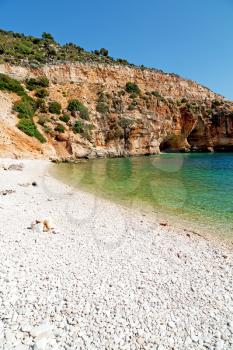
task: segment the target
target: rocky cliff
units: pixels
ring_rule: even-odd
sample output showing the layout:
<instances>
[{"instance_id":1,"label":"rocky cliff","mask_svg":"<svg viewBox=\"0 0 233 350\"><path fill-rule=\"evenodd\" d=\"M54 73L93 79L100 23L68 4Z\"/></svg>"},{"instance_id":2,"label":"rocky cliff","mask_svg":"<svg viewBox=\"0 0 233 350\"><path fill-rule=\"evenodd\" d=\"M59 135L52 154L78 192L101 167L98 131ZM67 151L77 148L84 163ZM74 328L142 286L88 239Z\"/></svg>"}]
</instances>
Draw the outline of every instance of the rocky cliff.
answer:
<instances>
[{"instance_id":1,"label":"rocky cliff","mask_svg":"<svg viewBox=\"0 0 233 350\"><path fill-rule=\"evenodd\" d=\"M206 151L233 150L233 103L214 93L208 89L192 81L183 79L173 74L166 74L159 71L126 66L91 63L77 63L46 65L36 68L11 65L3 62L0 66L0 72L20 82L26 92L37 104L33 117L33 121L46 142L42 143L34 137L26 135L23 128L19 129L20 108L12 108L19 100L19 96L14 92L4 90L0 91L0 155L30 156L47 158L54 157L69 159L100 157L154 154L164 151ZM47 77L48 81L46 89L34 87L28 83L35 82L42 77ZM61 108L54 111L51 106L55 101Z\"/></svg>"}]
</instances>

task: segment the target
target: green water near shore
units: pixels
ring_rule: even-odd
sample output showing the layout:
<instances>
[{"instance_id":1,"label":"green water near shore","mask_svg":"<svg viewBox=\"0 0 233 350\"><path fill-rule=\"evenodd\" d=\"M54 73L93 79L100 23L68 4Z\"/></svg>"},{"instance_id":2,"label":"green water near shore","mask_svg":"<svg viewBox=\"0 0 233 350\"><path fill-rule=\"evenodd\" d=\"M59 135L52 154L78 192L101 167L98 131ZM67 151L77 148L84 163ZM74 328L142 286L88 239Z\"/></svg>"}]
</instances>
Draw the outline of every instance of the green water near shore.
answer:
<instances>
[{"instance_id":1,"label":"green water near shore","mask_svg":"<svg viewBox=\"0 0 233 350\"><path fill-rule=\"evenodd\" d=\"M233 153L193 154L164 154L155 156L126 158L102 159L84 161L77 164L59 164L54 166L52 170L54 176L75 187L124 204L146 210L154 215L156 214L167 219L171 222L179 223L188 228L198 229L202 233L210 233L233 241Z\"/></svg>"}]
</instances>

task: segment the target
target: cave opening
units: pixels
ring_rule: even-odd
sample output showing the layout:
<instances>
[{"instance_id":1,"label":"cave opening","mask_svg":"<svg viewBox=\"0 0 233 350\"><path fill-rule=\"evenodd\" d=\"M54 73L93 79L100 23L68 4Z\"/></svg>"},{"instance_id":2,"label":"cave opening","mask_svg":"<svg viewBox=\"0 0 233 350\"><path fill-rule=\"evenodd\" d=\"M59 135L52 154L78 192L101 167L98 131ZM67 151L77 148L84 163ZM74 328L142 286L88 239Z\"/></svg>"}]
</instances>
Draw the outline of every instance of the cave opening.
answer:
<instances>
[{"instance_id":1,"label":"cave opening","mask_svg":"<svg viewBox=\"0 0 233 350\"><path fill-rule=\"evenodd\" d=\"M197 129L193 129L189 135L188 134L187 140L191 147L196 147L196 143L197 145L200 138L200 136Z\"/></svg>"},{"instance_id":2,"label":"cave opening","mask_svg":"<svg viewBox=\"0 0 233 350\"><path fill-rule=\"evenodd\" d=\"M160 152L170 153L175 151L174 145L174 141L171 138L163 140L160 144Z\"/></svg>"}]
</instances>

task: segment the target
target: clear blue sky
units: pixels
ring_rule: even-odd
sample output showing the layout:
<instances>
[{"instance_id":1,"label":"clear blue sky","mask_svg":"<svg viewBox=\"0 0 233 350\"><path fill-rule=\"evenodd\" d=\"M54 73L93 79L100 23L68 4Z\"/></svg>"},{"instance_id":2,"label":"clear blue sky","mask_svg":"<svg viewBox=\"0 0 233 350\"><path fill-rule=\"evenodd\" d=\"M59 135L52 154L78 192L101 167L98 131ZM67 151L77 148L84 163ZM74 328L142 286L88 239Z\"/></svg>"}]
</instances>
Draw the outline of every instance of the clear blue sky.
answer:
<instances>
[{"instance_id":1,"label":"clear blue sky","mask_svg":"<svg viewBox=\"0 0 233 350\"><path fill-rule=\"evenodd\" d=\"M133 63L158 68L168 72L173 72L201 83L233 100L233 0L119 0L115 1L109 0L40 0L36 1L28 0L0 0L0 28L38 36L44 31L50 32L60 43L73 42L89 50L105 47L110 50L110 56L124 58Z\"/></svg>"}]
</instances>

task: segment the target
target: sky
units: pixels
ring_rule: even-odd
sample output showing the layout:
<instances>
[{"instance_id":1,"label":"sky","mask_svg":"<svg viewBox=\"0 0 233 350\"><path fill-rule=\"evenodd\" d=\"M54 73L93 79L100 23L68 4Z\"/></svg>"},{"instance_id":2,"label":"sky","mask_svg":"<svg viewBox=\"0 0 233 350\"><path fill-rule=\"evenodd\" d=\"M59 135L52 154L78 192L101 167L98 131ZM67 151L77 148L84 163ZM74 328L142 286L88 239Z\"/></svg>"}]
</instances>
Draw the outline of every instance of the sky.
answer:
<instances>
[{"instance_id":1,"label":"sky","mask_svg":"<svg viewBox=\"0 0 233 350\"><path fill-rule=\"evenodd\" d=\"M41 0L37 1L27 0L0 0L0 28L37 36L46 31L52 34L59 43L73 42L88 50L98 49L104 47L108 49L111 56L117 58L124 58L133 63L161 69L167 72L171 72L196 81L219 93L229 99L233 99L233 0L91 0Z\"/></svg>"}]
</instances>

